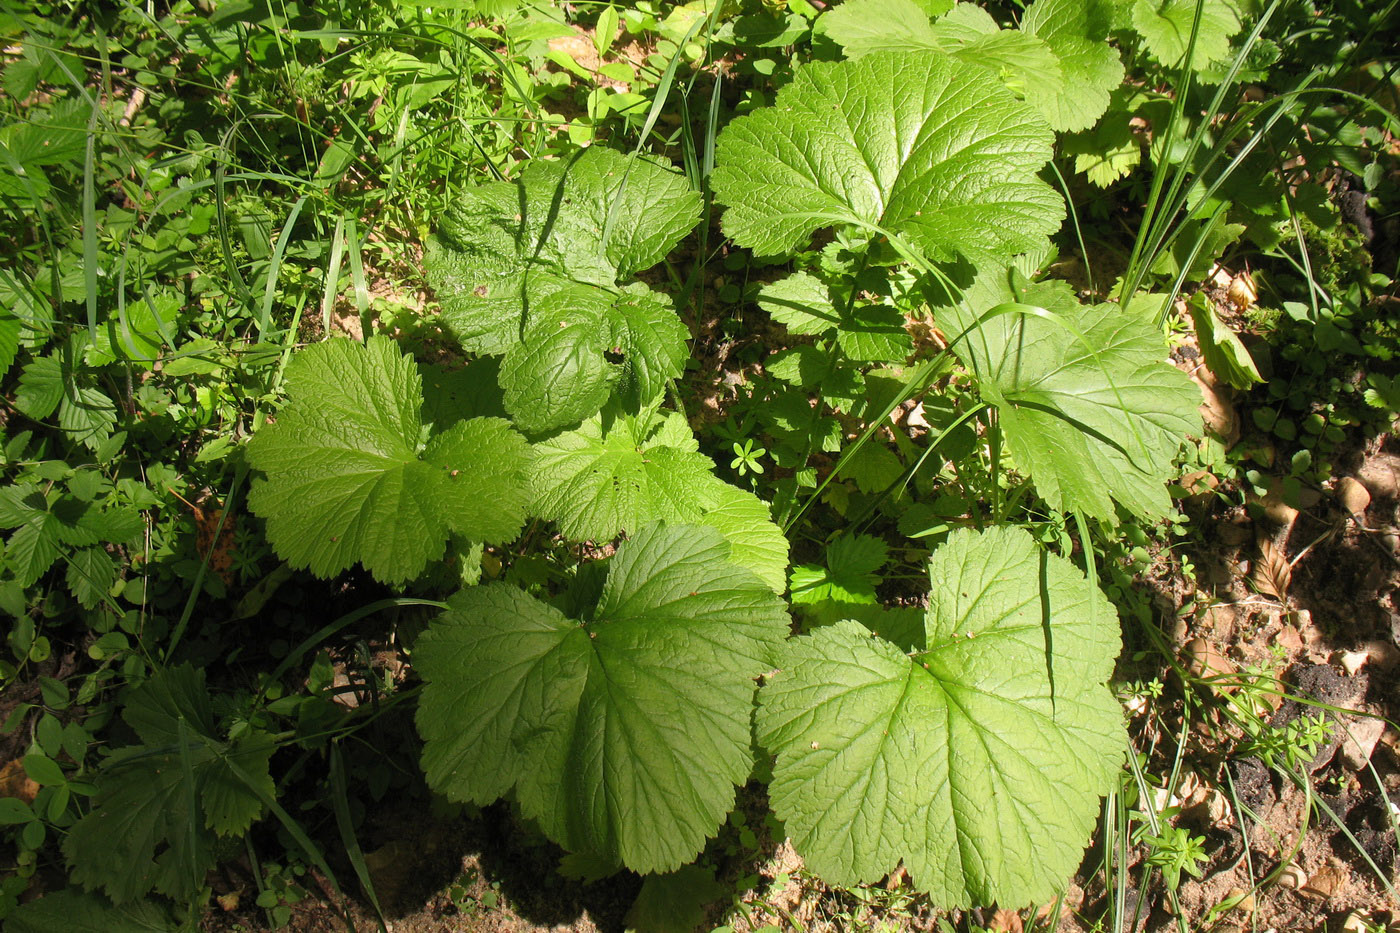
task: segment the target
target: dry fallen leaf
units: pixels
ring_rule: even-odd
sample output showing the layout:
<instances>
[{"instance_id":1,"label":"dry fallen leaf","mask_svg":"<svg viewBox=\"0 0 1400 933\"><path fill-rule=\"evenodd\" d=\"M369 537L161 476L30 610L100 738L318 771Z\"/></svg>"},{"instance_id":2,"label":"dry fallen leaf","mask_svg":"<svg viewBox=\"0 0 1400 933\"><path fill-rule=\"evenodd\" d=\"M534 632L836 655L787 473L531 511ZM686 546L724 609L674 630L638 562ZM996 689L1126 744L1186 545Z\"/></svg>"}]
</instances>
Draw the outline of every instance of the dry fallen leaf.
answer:
<instances>
[{"instance_id":1,"label":"dry fallen leaf","mask_svg":"<svg viewBox=\"0 0 1400 933\"><path fill-rule=\"evenodd\" d=\"M988 929L1000 933L1023 933L1023 922L1018 912L1006 909L1000 909L995 912Z\"/></svg>"},{"instance_id":2,"label":"dry fallen leaf","mask_svg":"<svg viewBox=\"0 0 1400 933\"><path fill-rule=\"evenodd\" d=\"M6 763L0 770L0 796L16 798L27 804L32 803L41 787L26 774L20 759L15 759Z\"/></svg>"},{"instance_id":3,"label":"dry fallen leaf","mask_svg":"<svg viewBox=\"0 0 1400 933\"><path fill-rule=\"evenodd\" d=\"M1274 544L1272 538L1262 535L1258 539L1260 556L1254 563L1251 579L1259 592L1286 602L1291 581L1291 567L1281 548Z\"/></svg>"}]
</instances>

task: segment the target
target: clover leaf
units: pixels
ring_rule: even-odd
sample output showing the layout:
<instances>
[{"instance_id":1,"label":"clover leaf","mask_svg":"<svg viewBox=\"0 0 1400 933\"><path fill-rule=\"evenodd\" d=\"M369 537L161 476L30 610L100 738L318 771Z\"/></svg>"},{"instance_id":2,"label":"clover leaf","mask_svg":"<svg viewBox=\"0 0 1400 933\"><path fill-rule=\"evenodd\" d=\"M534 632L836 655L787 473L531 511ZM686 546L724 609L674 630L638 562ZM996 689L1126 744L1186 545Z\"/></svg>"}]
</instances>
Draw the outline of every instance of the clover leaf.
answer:
<instances>
[{"instance_id":1,"label":"clover leaf","mask_svg":"<svg viewBox=\"0 0 1400 933\"><path fill-rule=\"evenodd\" d=\"M289 403L258 432L247 448L251 464L267 476L255 482L249 498L250 509L266 519L268 535L278 553L291 564L327 578L360 561L378 580L393 583L414 579L443 554L449 532L489 544L512 540L522 527L527 499L528 448L523 438L502 418L473 418L459 421L432 437L421 421L422 379L411 357L401 354L389 338L376 336L363 345L338 337L296 354L285 373Z\"/></svg>"},{"instance_id":2,"label":"clover leaf","mask_svg":"<svg viewBox=\"0 0 1400 933\"><path fill-rule=\"evenodd\" d=\"M689 334L666 298L629 279L660 261L693 226L699 217L700 197L674 170L644 159L631 159L602 147L592 147L564 160L532 160L516 181L487 184L468 190L428 246L424 267L443 306L442 318L467 351L505 356L502 373L506 407L521 428L536 433L575 423L599 410L614 389L634 413L658 394L666 382L680 374Z\"/></svg>"},{"instance_id":3,"label":"clover leaf","mask_svg":"<svg viewBox=\"0 0 1400 933\"><path fill-rule=\"evenodd\" d=\"M728 560L729 547L715 529L701 527L649 525L617 549L595 605L576 619L508 584L471 587L456 595L415 646L414 663L426 681L416 721L425 741L423 764L431 786L453 799L485 804L513 790L523 812L566 848L619 862L639 872L669 871L692 859L734 803L734 789L751 771L750 724L756 677L769 668L789 624L782 602L762 580Z\"/></svg>"},{"instance_id":4,"label":"clover leaf","mask_svg":"<svg viewBox=\"0 0 1400 933\"><path fill-rule=\"evenodd\" d=\"M792 82L779 91L775 105L735 119L720 135L713 181L716 198L727 207L722 227L736 242L764 255L784 254L805 245L815 230L850 224L869 234L871 226L902 236L933 260L951 259L955 254L1008 257L1031 248L1058 228L1065 208L1059 195L1035 175L1050 158L1053 135L1047 123L977 66L933 54L880 52L847 62L809 64L796 69Z\"/></svg>"},{"instance_id":5,"label":"clover leaf","mask_svg":"<svg viewBox=\"0 0 1400 933\"><path fill-rule=\"evenodd\" d=\"M790 641L779 673L768 676L760 692L756 724L760 742L776 755L769 797L808 867L833 884L879 880L902 860L915 883L943 907L996 904L1009 909L1047 898L1075 870L1099 810L1099 797L1110 789L1121 765L1125 738L1118 705L1106 685L1119 645L1116 616L1106 598L1069 561L1045 553L1020 529L1002 527L983 532L956 530L930 560L931 594L920 642L908 653L854 621L843 621Z\"/></svg>"}]
</instances>

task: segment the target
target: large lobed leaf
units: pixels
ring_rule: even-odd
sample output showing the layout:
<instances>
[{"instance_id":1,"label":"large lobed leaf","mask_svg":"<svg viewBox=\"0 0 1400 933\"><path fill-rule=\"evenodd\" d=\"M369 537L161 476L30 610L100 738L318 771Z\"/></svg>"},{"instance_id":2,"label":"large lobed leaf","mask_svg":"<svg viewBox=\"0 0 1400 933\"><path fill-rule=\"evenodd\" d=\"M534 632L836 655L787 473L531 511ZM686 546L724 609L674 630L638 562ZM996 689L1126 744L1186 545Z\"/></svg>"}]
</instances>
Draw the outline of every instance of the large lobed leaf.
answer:
<instances>
[{"instance_id":1,"label":"large lobed leaf","mask_svg":"<svg viewBox=\"0 0 1400 933\"><path fill-rule=\"evenodd\" d=\"M1113 500L1144 518L1160 517L1171 509L1166 487L1174 468L1174 459L1186 434L1200 431L1199 392L1185 375L1167 362L1165 342L1144 308L1125 310L1115 304L1081 307L1063 285L1018 283L1014 272L1004 276L985 272L968 292L965 305L937 312L944 331L952 337L968 332L953 348L977 377L982 395L997 406L1000 426L1015 462L1032 477L1041 496L1055 509L1083 512L1109 521L1115 518Z\"/></svg>"},{"instance_id":2,"label":"large lobed leaf","mask_svg":"<svg viewBox=\"0 0 1400 933\"><path fill-rule=\"evenodd\" d=\"M909 654L854 621L840 622L791 641L777 673L762 687L756 723L760 742L777 756L769 796L808 866L830 882L845 885L877 880L902 861L916 884L942 906L991 905L1014 908L1050 896L1078 864L1098 812L1100 796L1111 787L1121 763L1125 739L1118 706L1106 685L1118 648L1116 617L1106 598L1067 560L1046 554L1021 530L1002 527L983 532L956 531L930 561L931 598L920 639Z\"/></svg>"},{"instance_id":3,"label":"large lobed leaf","mask_svg":"<svg viewBox=\"0 0 1400 933\"><path fill-rule=\"evenodd\" d=\"M1035 175L1050 158L1053 135L1048 124L975 65L924 53L873 53L854 61L810 64L797 68L792 82L779 92L775 105L736 119L720 135L713 181L716 198L727 207L723 229L733 240L762 254L777 255L802 247L817 229L847 224L867 230L871 224L905 237L931 258L1010 256L1029 249L1058 228L1065 209L1060 196Z\"/></svg>"},{"instance_id":4,"label":"large lobed leaf","mask_svg":"<svg viewBox=\"0 0 1400 933\"><path fill-rule=\"evenodd\" d=\"M602 147L592 147L563 160L531 160L517 181L487 184L468 191L430 242L424 267L443 304L443 319L468 351L505 356L502 379L507 409L524 430L542 432L577 422L597 411L615 389L634 413L658 394L665 382L680 375L689 335L666 298L637 283L618 288L636 273L659 262L694 225L699 215L700 197L674 170L644 159L632 159Z\"/></svg>"},{"instance_id":5,"label":"large lobed leaf","mask_svg":"<svg viewBox=\"0 0 1400 933\"><path fill-rule=\"evenodd\" d=\"M418 369L388 338L376 336L363 345L339 337L303 350L294 357L285 374L289 402L248 444L251 464L267 476L253 485L249 507L267 520L268 535L278 553L294 567L308 567L318 576L329 577L358 562L383 582L402 582L419 576L430 561L442 557L449 532L490 544L511 540L522 526L527 499L528 446L506 421L493 418L466 419L427 439L421 416L422 382Z\"/></svg>"},{"instance_id":6,"label":"large lobed leaf","mask_svg":"<svg viewBox=\"0 0 1400 933\"><path fill-rule=\"evenodd\" d=\"M417 723L425 741L423 763L430 785L454 799L486 804L513 789L523 811L563 846L644 872L669 871L692 859L734 803L734 787L751 771L750 722L756 677L767 669L789 626L782 602L762 580L728 560L729 547L714 528L648 525L617 550L596 604L577 620L509 585L495 584L464 589L418 641L414 662L426 681Z\"/></svg>"},{"instance_id":7,"label":"large lobed leaf","mask_svg":"<svg viewBox=\"0 0 1400 933\"><path fill-rule=\"evenodd\" d=\"M645 412L639 416L623 415L610 407L577 427L539 441L534 448L532 513L557 522L563 535L574 540L609 541L621 532L632 532L653 521L710 525L721 532L733 548L733 560L753 571L777 592L784 590L788 556L788 540L772 521L767 504L753 494L729 485L712 475L713 462L701 452L683 416L676 413Z\"/></svg>"},{"instance_id":8,"label":"large lobed leaf","mask_svg":"<svg viewBox=\"0 0 1400 933\"><path fill-rule=\"evenodd\" d=\"M1092 126L1108 107L1110 91L1122 81L1123 69L1116 51L1105 41L1111 24L1112 6L1103 0L1040 0L1028 7L1020 29L1001 29L991 15L973 3L961 3L941 12L934 23L915 0L847 0L820 20L829 35L842 46L848 58L856 58L877 52L914 51L953 58L988 70L1039 112L1055 130L1077 130Z\"/></svg>"}]
</instances>

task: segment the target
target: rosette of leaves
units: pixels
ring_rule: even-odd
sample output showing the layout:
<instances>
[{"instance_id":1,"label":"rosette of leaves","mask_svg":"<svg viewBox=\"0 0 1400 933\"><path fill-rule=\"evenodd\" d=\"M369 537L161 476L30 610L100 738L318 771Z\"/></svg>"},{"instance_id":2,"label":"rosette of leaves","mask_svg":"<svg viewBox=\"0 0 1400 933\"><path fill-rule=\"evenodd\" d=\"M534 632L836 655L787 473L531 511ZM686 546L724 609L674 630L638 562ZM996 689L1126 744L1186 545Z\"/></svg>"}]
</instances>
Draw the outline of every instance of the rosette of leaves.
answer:
<instances>
[{"instance_id":1,"label":"rosette of leaves","mask_svg":"<svg viewBox=\"0 0 1400 933\"><path fill-rule=\"evenodd\" d=\"M817 229L854 227L865 235L895 235L930 260L1007 258L1035 247L1058 228L1065 212L1062 198L1036 175L1052 155L1053 132L1044 119L997 82L988 81L985 69L942 55L875 52L853 61L805 64L778 94L775 104L732 121L719 136L713 182L716 199L726 206L722 227L734 241L763 255L782 255L803 247Z\"/></svg>"},{"instance_id":2,"label":"rosette of leaves","mask_svg":"<svg viewBox=\"0 0 1400 933\"><path fill-rule=\"evenodd\" d=\"M930 560L931 600L921 628L901 627L893 642L854 621L845 620L794 639L760 691L756 725L760 743L776 755L769 797L808 867L835 885L876 881L902 861L915 883L942 907L998 904L1010 908L1047 898L1076 868L1099 811L1100 797L1112 787L1121 766L1125 737L1118 705L1106 684L1120 644L1115 613L1103 594L1066 560L1046 553L1022 530L1000 526L984 532L956 530Z\"/></svg>"},{"instance_id":3,"label":"rosette of leaves","mask_svg":"<svg viewBox=\"0 0 1400 933\"><path fill-rule=\"evenodd\" d=\"M226 742L219 732L202 670L183 665L162 670L128 693L122 715L144 744L119 749L106 759L96 777L92 810L72 827L62 844L74 881L92 890L100 889L118 905L133 903L153 889L178 901L189 898L203 887L205 874L215 865L217 839L242 836L276 792L267 766L276 744L268 735L251 731Z\"/></svg>"},{"instance_id":4,"label":"rosette of leaves","mask_svg":"<svg viewBox=\"0 0 1400 933\"><path fill-rule=\"evenodd\" d=\"M1122 82L1124 71L1116 51L1105 42L1112 24L1113 6L1104 0L1039 0L1028 7L1019 29L1002 29L987 11L972 3L921 4L918 0L847 0L820 20L827 34L842 46L849 59L883 51L911 51L946 56L989 70L1040 113L1055 130L1079 130L1092 126L1108 107L1110 92Z\"/></svg>"},{"instance_id":5,"label":"rosette of leaves","mask_svg":"<svg viewBox=\"0 0 1400 933\"><path fill-rule=\"evenodd\" d=\"M444 426L423 422L423 379L411 356L403 355L388 337L374 336L365 345L339 337L298 352L286 369L287 404L259 430L247 448L251 465L266 475L252 484L249 507L266 520L270 543L289 564L328 578L359 562L383 583L398 583L413 579L444 554L449 533L488 545L511 541L522 528L528 496L529 445L504 418L472 417Z\"/></svg>"},{"instance_id":6,"label":"rosette of leaves","mask_svg":"<svg viewBox=\"0 0 1400 933\"><path fill-rule=\"evenodd\" d=\"M632 279L636 273L658 263L698 221L701 200L681 175L655 162L595 146L558 161L532 160L516 181L490 183L468 191L429 244L424 266L443 306L442 319L469 352L503 356L500 379L507 409L520 429L535 434L576 423L598 411L613 394L634 413L658 395L667 381L679 375L686 357L688 333L669 298Z\"/></svg>"},{"instance_id":7,"label":"rosette of leaves","mask_svg":"<svg viewBox=\"0 0 1400 933\"><path fill-rule=\"evenodd\" d=\"M1115 521L1114 501L1135 514L1154 519L1171 511L1166 485L1173 473L1175 457L1186 434L1200 431L1200 393L1188 377L1166 361L1167 348L1145 302L1126 310L1114 303L1082 307L1064 282L1031 283L1017 268L983 271L965 293L961 304L937 310L937 320L961 360L976 375L979 394L997 409L999 426L1015 464L1028 474L1049 506Z\"/></svg>"},{"instance_id":8,"label":"rosette of leaves","mask_svg":"<svg viewBox=\"0 0 1400 933\"><path fill-rule=\"evenodd\" d=\"M750 725L756 677L767 670L790 625L783 603L762 580L729 560L729 546L713 528L654 524L639 531L610 558L600 587L597 573L581 574L578 593L568 594L569 614L514 587L498 583L464 589L414 646L414 663L426 682L416 720L425 741L423 763L430 785L451 799L485 804L512 792L522 811L565 848L641 872L667 872L694 858L734 803L735 788L751 771Z\"/></svg>"}]
</instances>

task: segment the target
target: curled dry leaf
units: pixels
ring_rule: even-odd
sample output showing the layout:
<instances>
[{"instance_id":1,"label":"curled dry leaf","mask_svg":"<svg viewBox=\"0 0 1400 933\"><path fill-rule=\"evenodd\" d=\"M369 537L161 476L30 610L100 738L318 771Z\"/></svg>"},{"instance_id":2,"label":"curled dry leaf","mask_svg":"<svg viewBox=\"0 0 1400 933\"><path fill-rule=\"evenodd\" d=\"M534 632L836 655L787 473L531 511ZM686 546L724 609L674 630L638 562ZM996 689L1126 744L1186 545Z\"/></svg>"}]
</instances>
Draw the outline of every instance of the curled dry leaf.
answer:
<instances>
[{"instance_id":1,"label":"curled dry leaf","mask_svg":"<svg viewBox=\"0 0 1400 933\"><path fill-rule=\"evenodd\" d=\"M1272 538L1261 535L1258 540L1260 556L1254 563L1251 578L1258 592L1286 602L1291 581L1291 566L1281 548L1276 545Z\"/></svg>"}]
</instances>

